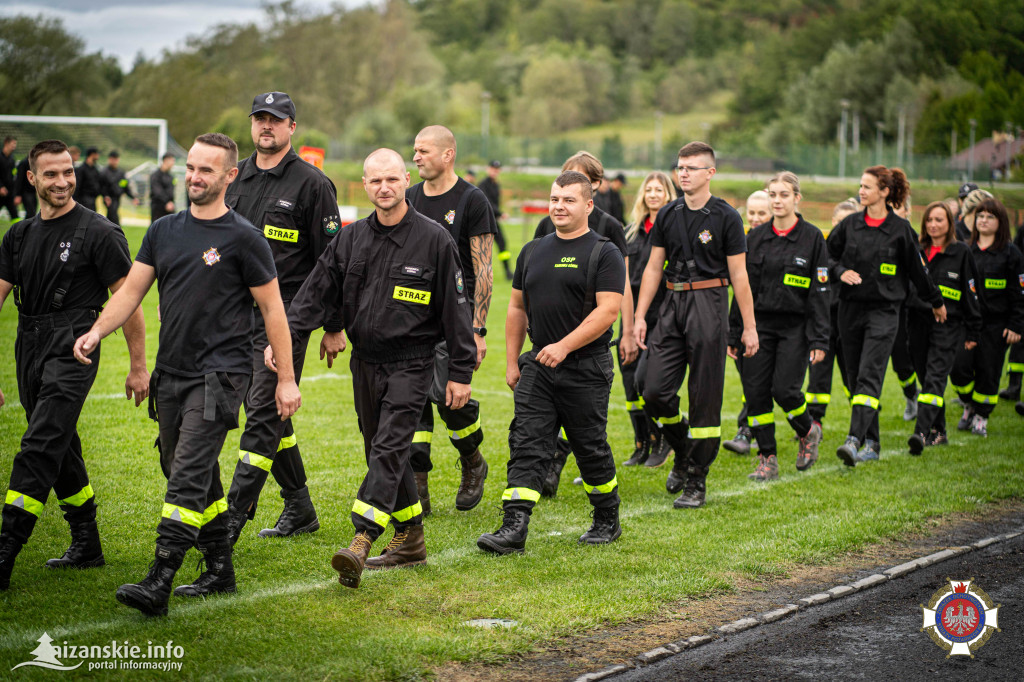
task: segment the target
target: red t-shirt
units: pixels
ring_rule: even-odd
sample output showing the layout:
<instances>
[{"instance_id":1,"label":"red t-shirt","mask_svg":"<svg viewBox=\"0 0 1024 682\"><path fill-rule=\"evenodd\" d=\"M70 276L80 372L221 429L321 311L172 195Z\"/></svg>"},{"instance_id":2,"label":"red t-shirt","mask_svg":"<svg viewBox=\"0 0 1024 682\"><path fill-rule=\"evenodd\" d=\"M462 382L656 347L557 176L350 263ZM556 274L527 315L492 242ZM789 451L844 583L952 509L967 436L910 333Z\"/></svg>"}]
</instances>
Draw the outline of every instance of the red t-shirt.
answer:
<instances>
[{"instance_id":1,"label":"red t-shirt","mask_svg":"<svg viewBox=\"0 0 1024 682\"><path fill-rule=\"evenodd\" d=\"M885 221L885 217L876 220L869 217L865 212L865 216L864 216L866 224L870 227L878 227Z\"/></svg>"},{"instance_id":2,"label":"red t-shirt","mask_svg":"<svg viewBox=\"0 0 1024 682\"><path fill-rule=\"evenodd\" d=\"M645 219L644 226L645 234L649 234L654 224L654 223L650 216Z\"/></svg>"},{"instance_id":3,"label":"red t-shirt","mask_svg":"<svg viewBox=\"0 0 1024 682\"><path fill-rule=\"evenodd\" d=\"M934 257L936 255L942 251L942 248L937 246L931 246L927 248L926 257L929 263Z\"/></svg>"},{"instance_id":4,"label":"red t-shirt","mask_svg":"<svg viewBox=\"0 0 1024 682\"><path fill-rule=\"evenodd\" d=\"M799 221L799 217L791 227L784 231L780 231L779 229L774 226L774 222L772 228L775 234L779 236L785 236L795 227Z\"/></svg>"}]
</instances>

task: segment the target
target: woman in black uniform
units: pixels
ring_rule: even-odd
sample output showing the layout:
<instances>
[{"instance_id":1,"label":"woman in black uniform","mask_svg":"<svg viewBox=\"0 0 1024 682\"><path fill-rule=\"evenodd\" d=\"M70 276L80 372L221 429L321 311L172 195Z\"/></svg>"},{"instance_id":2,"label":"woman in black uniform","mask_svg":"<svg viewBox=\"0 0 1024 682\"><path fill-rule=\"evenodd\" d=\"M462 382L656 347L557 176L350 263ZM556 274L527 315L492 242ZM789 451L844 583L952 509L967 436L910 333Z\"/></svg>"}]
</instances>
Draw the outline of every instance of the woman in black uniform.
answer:
<instances>
[{"instance_id":1,"label":"woman in black uniform","mask_svg":"<svg viewBox=\"0 0 1024 682\"><path fill-rule=\"evenodd\" d=\"M676 198L676 192L668 175L658 170L646 176L635 200L631 215L632 221L626 232L628 272L635 306L644 270L650 255L651 248L649 234L660 209ZM623 466L631 466L647 463L651 466L657 466L664 462L671 450L660 434L660 425L643 412L642 387L636 380L645 375L646 351L642 351L637 362L623 365L620 358L619 368L625 390L627 406L634 431L636 449ZM659 308L666 289L660 287L646 317L649 333L657 324Z\"/></svg>"},{"instance_id":2,"label":"woman in black uniform","mask_svg":"<svg viewBox=\"0 0 1024 682\"><path fill-rule=\"evenodd\" d=\"M903 204L909 194L909 184L903 170L874 166L863 171L858 196L865 211L849 215L830 234L827 240L833 279L841 281L839 323L852 399L851 423L846 442L837 449L837 456L848 466L879 458L881 448L878 414L885 372L898 326L899 309L911 282L917 287L920 297L931 305L934 318L939 322L945 322L946 310L940 292L928 276L917 249L917 237L909 222L895 214L892 208Z\"/></svg>"},{"instance_id":3,"label":"woman in black uniform","mask_svg":"<svg viewBox=\"0 0 1024 682\"><path fill-rule=\"evenodd\" d=\"M1007 345L1018 343L1024 330L1024 256L1010 241L1009 219L1005 207L995 198L986 198L977 208L971 234L971 251L977 271L975 283L980 298L983 326L976 349L960 352L950 379L965 406L958 430L971 430L974 435L987 436L987 421L998 400L998 391Z\"/></svg>"},{"instance_id":4,"label":"woman in black uniform","mask_svg":"<svg viewBox=\"0 0 1024 682\"><path fill-rule=\"evenodd\" d=\"M806 470L817 460L821 429L810 417L802 388L809 358L813 364L823 361L828 348L829 332L829 290L828 256L825 241L820 230L803 219L797 211L800 195L798 177L790 172L780 172L766 183L773 220L753 228L747 236L747 269L751 288L760 347L755 355L744 360L742 378L749 423L759 447L759 460L755 471L747 477L753 480L766 481L779 478L773 406L773 398L785 412L800 441L796 464L798 470ZM742 328L738 306L734 305L731 313L729 355L735 359L740 345L738 333Z\"/></svg>"},{"instance_id":5,"label":"woman in black uniform","mask_svg":"<svg viewBox=\"0 0 1024 682\"><path fill-rule=\"evenodd\" d=\"M969 245L957 240L953 217L945 203L940 201L929 204L924 213L920 236L920 254L927 261L930 278L938 287L947 305L947 320L944 324L935 323L929 304L919 299L915 293L907 298L909 349L915 372L921 383L914 431L908 440L910 454L920 455L925 445L947 444L944 399L945 387L959 349L971 349L975 347L982 326L979 302L972 284L977 280Z\"/></svg>"}]
</instances>

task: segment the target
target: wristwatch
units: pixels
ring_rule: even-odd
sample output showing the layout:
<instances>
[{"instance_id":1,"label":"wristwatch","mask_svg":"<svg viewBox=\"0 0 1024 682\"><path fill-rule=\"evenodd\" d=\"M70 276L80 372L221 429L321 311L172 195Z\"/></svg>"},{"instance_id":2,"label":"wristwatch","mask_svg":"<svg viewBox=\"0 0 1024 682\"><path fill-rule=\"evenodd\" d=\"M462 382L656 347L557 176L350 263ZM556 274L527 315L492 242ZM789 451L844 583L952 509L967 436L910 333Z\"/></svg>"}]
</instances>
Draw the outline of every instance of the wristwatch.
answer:
<instances>
[{"instance_id":1,"label":"wristwatch","mask_svg":"<svg viewBox=\"0 0 1024 682\"><path fill-rule=\"evenodd\" d=\"M487 333L487 331L486 327L473 327L473 332L481 337L485 337Z\"/></svg>"}]
</instances>

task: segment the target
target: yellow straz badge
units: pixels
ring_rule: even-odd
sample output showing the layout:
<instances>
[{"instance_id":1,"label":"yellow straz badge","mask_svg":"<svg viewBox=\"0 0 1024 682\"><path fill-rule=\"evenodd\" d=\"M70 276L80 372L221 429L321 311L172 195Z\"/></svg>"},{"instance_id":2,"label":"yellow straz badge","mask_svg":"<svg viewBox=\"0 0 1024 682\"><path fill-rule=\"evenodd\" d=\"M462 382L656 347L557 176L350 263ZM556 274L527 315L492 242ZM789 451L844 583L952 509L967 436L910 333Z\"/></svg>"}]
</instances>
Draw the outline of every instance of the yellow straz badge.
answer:
<instances>
[{"instance_id":1,"label":"yellow straz badge","mask_svg":"<svg viewBox=\"0 0 1024 682\"><path fill-rule=\"evenodd\" d=\"M267 224L264 229L264 234L267 239L297 243L299 235L298 230L282 228Z\"/></svg>"},{"instance_id":2,"label":"yellow straz badge","mask_svg":"<svg viewBox=\"0 0 1024 682\"><path fill-rule=\"evenodd\" d=\"M393 296L393 298L402 301L427 305L430 301L431 296L431 292L421 290L395 286Z\"/></svg>"}]
</instances>

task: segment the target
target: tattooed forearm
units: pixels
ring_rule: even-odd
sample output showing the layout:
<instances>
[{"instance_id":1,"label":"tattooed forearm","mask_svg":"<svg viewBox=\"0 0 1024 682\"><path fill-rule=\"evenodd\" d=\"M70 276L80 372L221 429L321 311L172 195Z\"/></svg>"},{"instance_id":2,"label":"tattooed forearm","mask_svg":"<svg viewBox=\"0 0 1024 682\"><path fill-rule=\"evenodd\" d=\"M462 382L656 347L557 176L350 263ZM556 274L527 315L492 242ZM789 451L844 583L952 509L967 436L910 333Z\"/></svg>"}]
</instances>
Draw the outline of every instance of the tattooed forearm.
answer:
<instances>
[{"instance_id":1,"label":"tattooed forearm","mask_svg":"<svg viewBox=\"0 0 1024 682\"><path fill-rule=\"evenodd\" d=\"M473 325L477 327L485 327L491 302L493 279L492 258L493 234L489 233L481 235L470 237L470 250L475 277L474 316Z\"/></svg>"}]
</instances>

